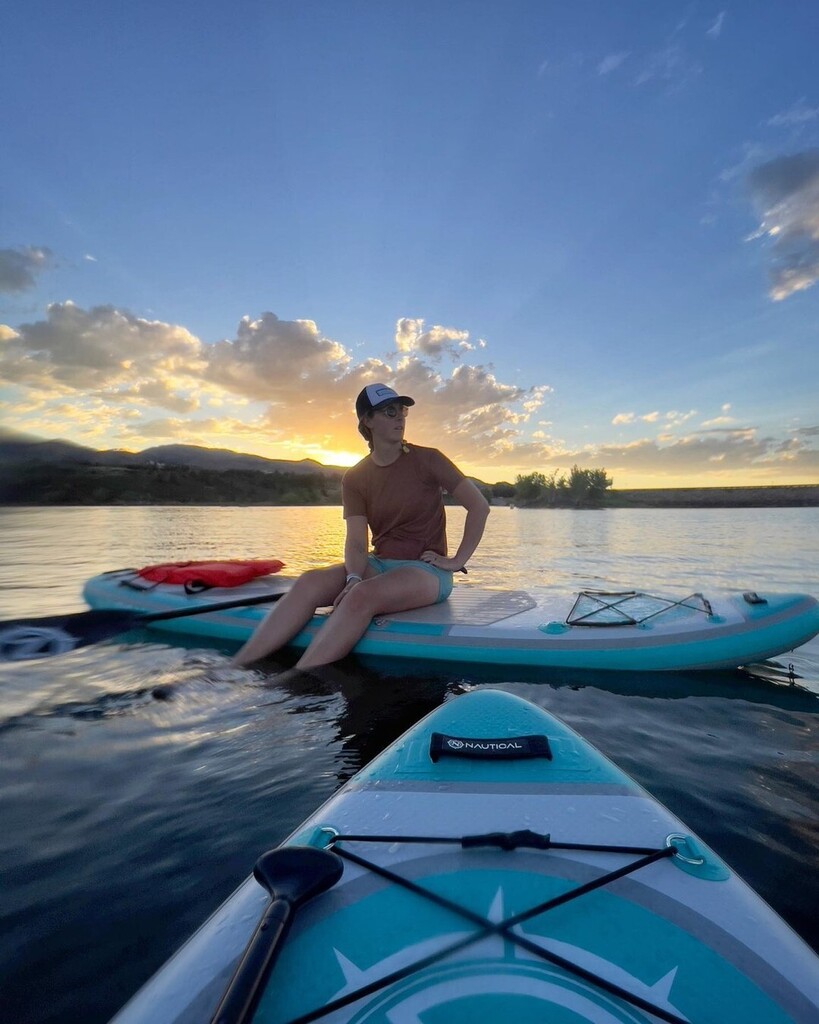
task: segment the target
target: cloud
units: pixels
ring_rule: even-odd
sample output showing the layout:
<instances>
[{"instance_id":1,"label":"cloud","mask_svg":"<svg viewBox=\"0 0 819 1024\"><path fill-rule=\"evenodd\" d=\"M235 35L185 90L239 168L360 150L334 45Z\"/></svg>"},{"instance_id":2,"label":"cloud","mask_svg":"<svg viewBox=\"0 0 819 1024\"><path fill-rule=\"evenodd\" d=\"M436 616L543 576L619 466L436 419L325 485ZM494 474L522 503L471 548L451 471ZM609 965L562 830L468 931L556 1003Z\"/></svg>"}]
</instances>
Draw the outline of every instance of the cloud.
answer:
<instances>
[{"instance_id":1,"label":"cloud","mask_svg":"<svg viewBox=\"0 0 819 1024\"><path fill-rule=\"evenodd\" d=\"M708 420L703 421L701 425L704 428L716 428L733 427L736 421L734 417L728 415L731 409L731 403L724 403L721 408L721 415L712 418Z\"/></svg>"},{"instance_id":2,"label":"cloud","mask_svg":"<svg viewBox=\"0 0 819 1024\"><path fill-rule=\"evenodd\" d=\"M484 480L513 479L516 474L531 471L566 473L574 463L584 468L604 468L615 480L615 487L642 486L715 486L726 482L767 483L803 482L816 478L819 471L819 449L813 443L814 434L793 432L791 438L758 437L755 428L701 430L681 437L666 434L638 439L624 444L590 444L576 448L537 432L529 443L518 442L505 450L501 445L479 465L485 466Z\"/></svg>"},{"instance_id":3,"label":"cloud","mask_svg":"<svg viewBox=\"0 0 819 1024\"><path fill-rule=\"evenodd\" d=\"M11 382L53 391L111 389L174 374L197 376L201 368L201 343L184 328L155 321L149 321L109 306L99 306L86 311L70 302L49 305L46 320L20 325L13 336L0 344L0 376Z\"/></svg>"},{"instance_id":4,"label":"cloud","mask_svg":"<svg viewBox=\"0 0 819 1024\"><path fill-rule=\"evenodd\" d=\"M235 339L220 341L204 350L207 360L206 379L223 388L255 400L308 403L315 396L336 391L337 382L351 362L351 357L342 345L323 336L312 320L283 321L271 312L265 312L257 319L241 318Z\"/></svg>"},{"instance_id":5,"label":"cloud","mask_svg":"<svg viewBox=\"0 0 819 1024\"><path fill-rule=\"evenodd\" d=\"M610 74L620 68L630 55L628 51L613 53L606 56L600 63L597 69L598 75L603 76Z\"/></svg>"},{"instance_id":6,"label":"cloud","mask_svg":"<svg viewBox=\"0 0 819 1024\"><path fill-rule=\"evenodd\" d=\"M817 476L819 427L804 425L776 438L758 438L753 427L737 428L730 420L728 403L696 433L679 437L682 427L697 415L696 410L618 412L613 421L619 425L651 425L654 436L627 444L572 447L549 433L551 388L543 382L526 388L500 379L491 364L479 364L461 348L469 334L454 327L426 327L421 318L400 318L384 347L398 347L391 355L354 359L342 344L324 335L311 319L286 321L269 312L239 320L234 337L208 344L179 325L149 320L107 305L84 309L69 302L51 305L42 321L0 327L0 375L7 383L8 409L19 429L51 436L68 436L99 447L127 446L133 448L174 441L207 444L279 458L312 457L329 464L351 463L365 454L353 410L356 393L366 384L384 380L417 400L408 420L408 440L444 449L451 458L487 480L508 479L529 471L601 466L622 478L670 480L742 470L769 478ZM449 366L440 356L463 354Z\"/></svg>"},{"instance_id":7,"label":"cloud","mask_svg":"<svg viewBox=\"0 0 819 1024\"><path fill-rule=\"evenodd\" d=\"M176 373L196 376L201 368L201 343L184 328L155 321L149 321L109 306L99 306L86 311L70 302L49 305L46 320L21 324L11 336L0 337L0 376L9 382L54 391L109 389Z\"/></svg>"},{"instance_id":8,"label":"cloud","mask_svg":"<svg viewBox=\"0 0 819 1024\"><path fill-rule=\"evenodd\" d=\"M748 180L752 200L760 217L760 226L751 238L768 237L773 243L773 260L770 272L770 297L778 302L799 291L809 288L819 279L819 150L814 149L774 159L759 166L750 173Z\"/></svg>"},{"instance_id":9,"label":"cloud","mask_svg":"<svg viewBox=\"0 0 819 1024\"><path fill-rule=\"evenodd\" d=\"M522 429L540 406L548 389L544 386L521 388L498 380L491 368L481 365L460 364L446 375L419 358L404 357L391 379L400 393L407 394L416 399L417 405L411 412L407 435L420 443L445 448L451 458L474 463L493 460L509 446L516 447L523 439Z\"/></svg>"},{"instance_id":10,"label":"cloud","mask_svg":"<svg viewBox=\"0 0 819 1024\"><path fill-rule=\"evenodd\" d=\"M533 414L541 408L548 394L553 393L553 388L547 385L540 385L530 389L530 397L523 401L522 405L527 414Z\"/></svg>"},{"instance_id":11,"label":"cloud","mask_svg":"<svg viewBox=\"0 0 819 1024\"><path fill-rule=\"evenodd\" d=\"M745 179L753 168L766 158L767 152L761 144L755 142L744 144L742 148L742 156L737 162L719 172L718 179L721 184L727 185L739 179Z\"/></svg>"},{"instance_id":12,"label":"cloud","mask_svg":"<svg viewBox=\"0 0 819 1024\"><path fill-rule=\"evenodd\" d=\"M18 293L26 291L36 286L36 275L53 264L54 254L46 247L27 247L14 249L0 249L0 293Z\"/></svg>"},{"instance_id":13,"label":"cloud","mask_svg":"<svg viewBox=\"0 0 819 1024\"><path fill-rule=\"evenodd\" d=\"M635 86L641 86L651 83L669 86L675 91L681 89L702 72L703 68L700 62L690 56L685 47L677 42L673 42L650 54L645 60L642 69L635 78Z\"/></svg>"},{"instance_id":14,"label":"cloud","mask_svg":"<svg viewBox=\"0 0 819 1024\"><path fill-rule=\"evenodd\" d=\"M665 421L669 426L676 427L681 426L697 415L697 410L690 410L687 412L681 412L676 410L672 410L664 414Z\"/></svg>"},{"instance_id":15,"label":"cloud","mask_svg":"<svg viewBox=\"0 0 819 1024\"><path fill-rule=\"evenodd\" d=\"M133 424L124 432L140 440L153 438L184 443L201 443L205 440L211 441L235 439L240 436L246 435L270 438L270 426L259 419L251 424L234 418L206 418L193 421L188 418L181 419L172 417L145 420Z\"/></svg>"},{"instance_id":16,"label":"cloud","mask_svg":"<svg viewBox=\"0 0 819 1024\"><path fill-rule=\"evenodd\" d=\"M622 70L626 64L631 70L625 81L638 87L651 86L668 94L678 93L696 79L704 71L704 60L713 56L710 44L703 40L703 23L692 18L693 13L690 9L665 37L656 39L644 49L611 51L595 62L581 53L574 53L561 60L543 60L538 67L537 77L553 76L566 71L582 71L588 74L596 73L597 77L606 77ZM706 25L705 35L713 42L721 36L727 17L727 11L721 11Z\"/></svg>"},{"instance_id":17,"label":"cloud","mask_svg":"<svg viewBox=\"0 0 819 1024\"><path fill-rule=\"evenodd\" d=\"M422 330L424 321L421 319L407 318L401 318L397 321L395 335L395 342L397 351L402 352L407 352L411 351L418 335Z\"/></svg>"},{"instance_id":18,"label":"cloud","mask_svg":"<svg viewBox=\"0 0 819 1024\"><path fill-rule=\"evenodd\" d=\"M727 12L723 10L718 15L715 20L706 31L706 35L713 39L717 39L721 34L722 30L727 14Z\"/></svg>"},{"instance_id":19,"label":"cloud","mask_svg":"<svg viewBox=\"0 0 819 1024\"><path fill-rule=\"evenodd\" d=\"M465 361L472 348L467 331L451 327L426 327L422 319L400 318L396 325L397 364L376 356L356 361L342 344L325 336L311 319L284 321L271 312L240 319L234 337L207 344L178 325L145 319L107 305L85 310L70 302L49 305L45 319L11 328L0 324L0 378L14 390L16 408L29 401L26 422L57 423L56 404L74 402L77 410L107 410L99 419L108 434L129 441L184 438L193 444L201 434L230 446L230 436L243 438L263 453L286 458L299 451L323 458L343 450L353 459L362 448L353 409L356 394L367 384L383 380L418 400L411 419L411 439L437 447L446 433L446 449L453 457L471 461L517 446L530 419L539 412L551 389L543 384L525 388L499 381L491 367ZM95 427L73 415L65 419L69 428L86 434ZM456 361L453 369L442 368L444 354ZM204 411L219 410L220 419L205 418ZM157 409L169 412L171 417L156 416Z\"/></svg>"},{"instance_id":20,"label":"cloud","mask_svg":"<svg viewBox=\"0 0 819 1024\"><path fill-rule=\"evenodd\" d=\"M752 474L770 480L782 480L789 475L805 476L819 472L819 450L794 437L784 446L780 439L771 437L759 438L753 427L734 430L718 430L694 434L666 441L644 438L626 445L605 445L562 453L564 465L578 464L588 468L605 468L610 475L614 475L617 487L617 474L663 477L674 479L689 477L706 486L708 474L718 475L741 470L747 478Z\"/></svg>"},{"instance_id":21,"label":"cloud","mask_svg":"<svg viewBox=\"0 0 819 1024\"><path fill-rule=\"evenodd\" d=\"M787 127L800 126L819 118L819 107L808 107L804 96L790 108L771 117L766 123L771 127Z\"/></svg>"},{"instance_id":22,"label":"cloud","mask_svg":"<svg viewBox=\"0 0 819 1024\"><path fill-rule=\"evenodd\" d=\"M622 413L616 414L612 420L612 425L616 426L633 424L638 422L651 423L656 423L663 417L669 425L677 426L682 424L697 414L693 410L687 413L683 414L676 411L671 411L661 414L658 409L644 414L638 415L632 412Z\"/></svg>"},{"instance_id":23,"label":"cloud","mask_svg":"<svg viewBox=\"0 0 819 1024\"><path fill-rule=\"evenodd\" d=\"M97 392L97 396L109 402L121 403L129 399L141 405L155 406L179 413L192 413L200 407L200 397L197 389L193 388L189 382L186 390L183 382L175 382L167 377L152 380L140 380L131 385L114 390Z\"/></svg>"},{"instance_id":24,"label":"cloud","mask_svg":"<svg viewBox=\"0 0 819 1024\"><path fill-rule=\"evenodd\" d=\"M397 351L403 353L419 352L434 359L440 359L445 353L457 359L466 351L471 351L475 348L469 341L469 332L462 330L440 326L433 326L424 331L424 319L400 318L396 326L395 339Z\"/></svg>"}]
</instances>

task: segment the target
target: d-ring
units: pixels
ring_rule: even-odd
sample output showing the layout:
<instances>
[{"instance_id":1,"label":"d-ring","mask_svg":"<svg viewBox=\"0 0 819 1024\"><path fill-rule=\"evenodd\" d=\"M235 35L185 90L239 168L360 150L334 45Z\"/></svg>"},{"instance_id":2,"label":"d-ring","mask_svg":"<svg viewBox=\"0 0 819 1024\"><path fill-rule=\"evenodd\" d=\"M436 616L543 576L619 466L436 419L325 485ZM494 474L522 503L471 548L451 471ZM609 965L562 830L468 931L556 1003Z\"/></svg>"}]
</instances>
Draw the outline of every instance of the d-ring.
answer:
<instances>
[{"instance_id":1,"label":"d-ring","mask_svg":"<svg viewBox=\"0 0 819 1024\"><path fill-rule=\"evenodd\" d=\"M680 859L683 863L694 866L700 866L705 864L705 858L700 855L690 856L689 837L681 833L671 833L666 837L665 844L675 850L675 856ZM683 852L683 849L689 850L688 854Z\"/></svg>"}]
</instances>

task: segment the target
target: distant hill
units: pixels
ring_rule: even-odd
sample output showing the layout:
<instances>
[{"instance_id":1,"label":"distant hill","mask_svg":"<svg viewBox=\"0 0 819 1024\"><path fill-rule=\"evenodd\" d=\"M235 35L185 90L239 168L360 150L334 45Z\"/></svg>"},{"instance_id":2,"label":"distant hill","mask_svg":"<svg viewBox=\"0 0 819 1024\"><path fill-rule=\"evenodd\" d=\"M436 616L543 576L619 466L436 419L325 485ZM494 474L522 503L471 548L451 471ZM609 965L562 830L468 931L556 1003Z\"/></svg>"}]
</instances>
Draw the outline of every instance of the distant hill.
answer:
<instances>
[{"instance_id":1,"label":"distant hill","mask_svg":"<svg viewBox=\"0 0 819 1024\"><path fill-rule=\"evenodd\" d=\"M215 449L198 446L177 444L156 446L139 452L121 450L99 450L60 440L44 440L0 427L0 466L41 465L75 465L120 467L155 466L177 466L221 472L232 470L242 470L266 473L317 474L339 477L344 473L344 467L326 466L313 460L274 460L224 449Z\"/></svg>"},{"instance_id":2,"label":"distant hill","mask_svg":"<svg viewBox=\"0 0 819 1024\"><path fill-rule=\"evenodd\" d=\"M216 471L237 470L249 470L270 473L275 472L298 473L321 473L335 476L343 474L344 467L326 466L314 460L306 459L296 461L268 459L260 456L238 453L228 449L218 449L187 445L166 445L149 448L138 454L142 462L153 462L168 465L179 465Z\"/></svg>"},{"instance_id":3,"label":"distant hill","mask_svg":"<svg viewBox=\"0 0 819 1024\"><path fill-rule=\"evenodd\" d=\"M340 503L342 467L325 467L312 460L271 460L235 452L183 445L159 446L137 453L120 450L101 451L64 441L35 438L0 429L0 505L134 505L157 504L218 505L304 505Z\"/></svg>"},{"instance_id":4,"label":"distant hill","mask_svg":"<svg viewBox=\"0 0 819 1024\"><path fill-rule=\"evenodd\" d=\"M309 459L295 461L275 460L228 450L189 445L159 445L137 453L124 450L98 450L62 440L48 440L0 427L0 505L210 504L215 505L339 504L343 467L327 466ZM756 486L610 490L601 504L603 508L718 508L819 506L819 485ZM516 485L504 483L489 485L473 478L487 496L499 504L525 505L516 494Z\"/></svg>"},{"instance_id":5,"label":"distant hill","mask_svg":"<svg viewBox=\"0 0 819 1024\"><path fill-rule=\"evenodd\" d=\"M11 465L29 463L65 463L102 464L107 455L120 454L123 458L123 464L135 458L134 454L129 452L113 453L104 453L69 442L57 440L44 440L16 434L3 429L0 433L0 465Z\"/></svg>"}]
</instances>

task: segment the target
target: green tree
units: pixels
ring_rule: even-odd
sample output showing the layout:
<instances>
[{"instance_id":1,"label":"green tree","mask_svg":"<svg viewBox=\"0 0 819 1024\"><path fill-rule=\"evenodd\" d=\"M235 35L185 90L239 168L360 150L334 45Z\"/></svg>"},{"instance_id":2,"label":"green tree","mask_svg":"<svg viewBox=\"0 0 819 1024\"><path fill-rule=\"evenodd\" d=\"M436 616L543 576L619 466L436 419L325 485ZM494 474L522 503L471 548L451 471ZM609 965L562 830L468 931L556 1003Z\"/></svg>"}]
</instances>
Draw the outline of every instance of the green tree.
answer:
<instances>
[{"instance_id":1,"label":"green tree","mask_svg":"<svg viewBox=\"0 0 819 1024\"><path fill-rule=\"evenodd\" d=\"M574 464L568 478L555 472L548 476L541 472L535 472L525 475L518 475L514 488L514 498L517 504L544 507L581 507L594 504L600 504L604 499L606 490L612 486L612 482L603 469L595 470L585 470Z\"/></svg>"},{"instance_id":2,"label":"green tree","mask_svg":"<svg viewBox=\"0 0 819 1024\"><path fill-rule=\"evenodd\" d=\"M515 497L516 491L515 485L505 481L500 481L491 486L491 497L500 498L507 498L507 499Z\"/></svg>"},{"instance_id":3,"label":"green tree","mask_svg":"<svg viewBox=\"0 0 819 1024\"><path fill-rule=\"evenodd\" d=\"M589 484L589 496L591 500L600 501L604 499L607 490L613 486L613 479L607 476L604 468L587 471Z\"/></svg>"},{"instance_id":4,"label":"green tree","mask_svg":"<svg viewBox=\"0 0 819 1024\"><path fill-rule=\"evenodd\" d=\"M520 503L532 503L537 501L542 498L546 488L546 478L544 474L539 472L534 472L527 475L517 475L515 485L515 500Z\"/></svg>"},{"instance_id":5,"label":"green tree","mask_svg":"<svg viewBox=\"0 0 819 1024\"><path fill-rule=\"evenodd\" d=\"M568 482L568 495L572 503L576 506L584 504L596 504L601 502L605 496L605 492L614 482L607 476L604 469L592 470L585 470L573 465Z\"/></svg>"}]
</instances>

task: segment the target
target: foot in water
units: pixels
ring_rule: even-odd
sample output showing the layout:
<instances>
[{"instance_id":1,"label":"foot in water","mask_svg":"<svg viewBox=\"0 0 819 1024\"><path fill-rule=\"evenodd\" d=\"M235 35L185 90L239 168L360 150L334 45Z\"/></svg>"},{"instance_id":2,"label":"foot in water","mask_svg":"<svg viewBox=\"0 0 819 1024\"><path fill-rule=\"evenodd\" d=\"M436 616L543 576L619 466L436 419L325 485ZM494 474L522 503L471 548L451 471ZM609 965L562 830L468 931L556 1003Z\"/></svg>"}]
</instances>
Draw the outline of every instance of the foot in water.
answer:
<instances>
[{"instance_id":1,"label":"foot in water","mask_svg":"<svg viewBox=\"0 0 819 1024\"><path fill-rule=\"evenodd\" d=\"M154 686L151 690L151 694L154 699L161 701L174 700L174 692L181 684L193 679L203 679L213 683L236 683L258 675L259 673L253 670L233 668L223 654L206 651L196 651L187 653L182 663L177 677L168 682Z\"/></svg>"}]
</instances>

